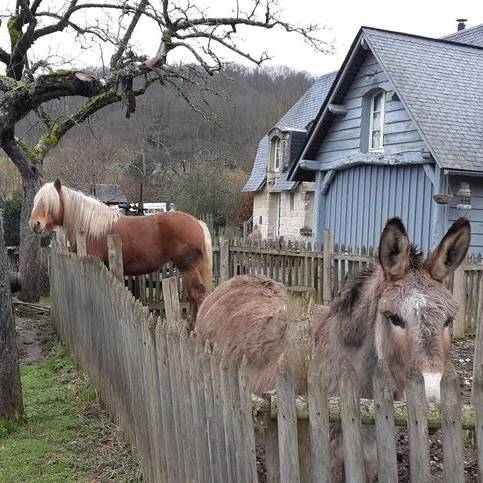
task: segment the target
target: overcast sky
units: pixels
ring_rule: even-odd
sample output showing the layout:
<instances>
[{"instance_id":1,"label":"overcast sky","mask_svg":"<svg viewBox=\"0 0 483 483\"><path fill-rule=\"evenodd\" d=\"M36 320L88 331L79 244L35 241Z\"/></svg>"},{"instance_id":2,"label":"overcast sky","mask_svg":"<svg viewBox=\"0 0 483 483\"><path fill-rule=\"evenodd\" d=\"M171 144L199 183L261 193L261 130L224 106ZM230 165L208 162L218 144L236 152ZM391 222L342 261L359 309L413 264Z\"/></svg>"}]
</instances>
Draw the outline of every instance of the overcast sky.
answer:
<instances>
[{"instance_id":1,"label":"overcast sky","mask_svg":"<svg viewBox=\"0 0 483 483\"><path fill-rule=\"evenodd\" d=\"M299 70L306 70L315 75L319 75L338 69L346 54L347 50L359 29L363 25L434 37L443 36L456 31L456 19L462 17L468 19L467 27L483 23L483 1L477 0L439 1L435 0L408 0L397 2L389 2L385 0L370 0L366 1L350 0L323 1L319 0L278 0L285 19L303 24L315 22L326 29L320 32L319 37L334 44L334 54L326 55L315 52L295 36L275 30L266 31L249 29L239 29L242 35L241 43L253 54L257 54L266 49L274 59L268 63L276 65L286 65ZM60 34L50 38L49 46L42 42L37 45L38 58L44 56L46 52L65 57L67 52L74 57L73 63L75 67L81 68L87 64L93 65L101 63L100 47L84 49L81 53L80 43L72 38L67 39L65 34ZM155 54L159 41L159 28L153 23L145 22L133 38L139 50L149 55ZM211 13L226 15L235 3L233 0L197 0L192 3L208 5ZM0 32L0 44L6 46L6 22L3 22ZM0 12L9 6L14 4L14 0L0 0ZM44 0L43 5L62 5L64 0ZM225 59L239 61L234 55L226 54ZM107 64L110 55L109 51L103 51ZM188 56L183 55L182 59L192 61Z\"/></svg>"}]
</instances>

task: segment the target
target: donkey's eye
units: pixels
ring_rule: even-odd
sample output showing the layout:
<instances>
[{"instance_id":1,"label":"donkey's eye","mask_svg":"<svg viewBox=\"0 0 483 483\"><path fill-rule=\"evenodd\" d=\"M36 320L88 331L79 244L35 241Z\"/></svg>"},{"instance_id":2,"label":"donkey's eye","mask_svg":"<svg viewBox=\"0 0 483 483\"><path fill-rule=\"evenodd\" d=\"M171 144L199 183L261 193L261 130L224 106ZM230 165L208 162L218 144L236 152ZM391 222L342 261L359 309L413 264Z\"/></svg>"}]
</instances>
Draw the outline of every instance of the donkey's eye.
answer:
<instances>
[{"instance_id":1,"label":"donkey's eye","mask_svg":"<svg viewBox=\"0 0 483 483\"><path fill-rule=\"evenodd\" d=\"M447 327L451 325L453 323L454 319L455 318L451 317L449 318L445 321L444 326Z\"/></svg>"},{"instance_id":2,"label":"donkey's eye","mask_svg":"<svg viewBox=\"0 0 483 483\"><path fill-rule=\"evenodd\" d=\"M389 318L391 322L394 326L399 326L397 327L403 328L405 327L405 323L403 319L397 315L390 315Z\"/></svg>"}]
</instances>

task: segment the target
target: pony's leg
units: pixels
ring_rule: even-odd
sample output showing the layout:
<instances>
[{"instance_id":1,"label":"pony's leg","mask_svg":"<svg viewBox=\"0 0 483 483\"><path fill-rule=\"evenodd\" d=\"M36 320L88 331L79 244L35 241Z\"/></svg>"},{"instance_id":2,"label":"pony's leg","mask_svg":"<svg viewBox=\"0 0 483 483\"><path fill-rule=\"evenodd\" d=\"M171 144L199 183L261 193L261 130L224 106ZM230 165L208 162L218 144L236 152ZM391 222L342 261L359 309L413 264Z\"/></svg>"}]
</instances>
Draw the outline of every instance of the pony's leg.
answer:
<instances>
[{"instance_id":1,"label":"pony's leg","mask_svg":"<svg viewBox=\"0 0 483 483\"><path fill-rule=\"evenodd\" d=\"M190 306L189 309L189 320L193 328L196 318L198 310L206 293L206 289L202 281L201 275L198 270L193 268L194 269L187 270L182 273L183 284L185 288Z\"/></svg>"}]
</instances>

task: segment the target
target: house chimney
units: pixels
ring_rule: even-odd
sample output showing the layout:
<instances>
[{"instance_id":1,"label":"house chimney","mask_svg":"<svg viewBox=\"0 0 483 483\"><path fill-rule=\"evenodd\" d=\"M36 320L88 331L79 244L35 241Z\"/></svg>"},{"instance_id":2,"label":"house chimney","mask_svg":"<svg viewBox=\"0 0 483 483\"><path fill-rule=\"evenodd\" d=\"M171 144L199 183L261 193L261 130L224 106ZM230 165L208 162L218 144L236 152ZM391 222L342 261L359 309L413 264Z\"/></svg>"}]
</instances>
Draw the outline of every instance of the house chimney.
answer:
<instances>
[{"instance_id":1,"label":"house chimney","mask_svg":"<svg viewBox=\"0 0 483 483\"><path fill-rule=\"evenodd\" d=\"M465 24L468 20L469 19L465 19L459 18L461 19L457 19L458 24L457 25L457 30L459 31L464 30L466 26Z\"/></svg>"}]
</instances>

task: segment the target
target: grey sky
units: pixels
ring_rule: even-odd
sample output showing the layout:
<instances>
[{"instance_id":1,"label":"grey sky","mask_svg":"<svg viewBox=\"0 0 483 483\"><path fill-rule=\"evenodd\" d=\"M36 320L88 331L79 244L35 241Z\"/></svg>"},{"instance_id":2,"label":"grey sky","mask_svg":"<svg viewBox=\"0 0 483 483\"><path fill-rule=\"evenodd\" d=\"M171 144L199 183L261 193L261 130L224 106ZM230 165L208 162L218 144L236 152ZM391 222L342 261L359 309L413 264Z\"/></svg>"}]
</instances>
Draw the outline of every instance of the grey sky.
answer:
<instances>
[{"instance_id":1,"label":"grey sky","mask_svg":"<svg viewBox=\"0 0 483 483\"><path fill-rule=\"evenodd\" d=\"M317 75L338 69L353 39L361 25L364 25L434 37L443 36L456 31L456 17L468 18L468 26L483 23L483 2L476 0L443 1L431 0L407 0L403 2L390 2L386 0L369 0L364 2L355 0L343 0L324 2L317 0L279 0L280 7L284 12L284 17L292 22L306 23L315 22L328 28L320 32L321 39L334 42L334 54L326 55L315 52L295 36L276 30L266 31L250 29L239 29L242 43L255 55L266 49L274 59L266 64L285 65ZM86 64L101 65L101 55L99 47L81 48L80 42L72 36L68 38L63 34L50 37L50 44L40 43L36 47L38 57L44 57L46 52L59 58L72 57L74 67L80 68ZM155 24L146 21L137 32L133 40L140 51L152 56L157 48L159 40L159 28ZM228 15L235 2L231 0L197 0L197 3L207 6L212 14ZM0 29L0 45L6 47L6 22L3 23ZM0 0L0 12L4 12L8 6L14 4L14 0ZM44 4L57 6L64 3L62 0L44 0ZM181 55L177 54L176 58L170 60L193 60L185 54ZM228 52L224 59L241 61ZM108 49L103 52L106 63L108 63L110 53Z\"/></svg>"}]
</instances>

